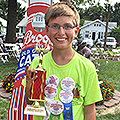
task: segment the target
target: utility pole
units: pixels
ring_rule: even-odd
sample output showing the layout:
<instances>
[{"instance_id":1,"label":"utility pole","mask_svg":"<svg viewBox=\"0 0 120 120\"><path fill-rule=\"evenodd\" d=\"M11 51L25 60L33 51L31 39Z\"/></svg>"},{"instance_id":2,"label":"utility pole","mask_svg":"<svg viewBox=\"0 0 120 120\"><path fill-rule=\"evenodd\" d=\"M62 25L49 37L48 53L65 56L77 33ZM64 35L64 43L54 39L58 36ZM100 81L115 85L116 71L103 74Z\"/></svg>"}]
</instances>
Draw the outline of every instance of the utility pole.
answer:
<instances>
[{"instance_id":1,"label":"utility pole","mask_svg":"<svg viewBox=\"0 0 120 120\"><path fill-rule=\"evenodd\" d=\"M106 50L106 46L107 38L108 26L109 19L110 9L110 4L108 4L108 10L107 17L106 28L105 35L104 48L105 52Z\"/></svg>"}]
</instances>

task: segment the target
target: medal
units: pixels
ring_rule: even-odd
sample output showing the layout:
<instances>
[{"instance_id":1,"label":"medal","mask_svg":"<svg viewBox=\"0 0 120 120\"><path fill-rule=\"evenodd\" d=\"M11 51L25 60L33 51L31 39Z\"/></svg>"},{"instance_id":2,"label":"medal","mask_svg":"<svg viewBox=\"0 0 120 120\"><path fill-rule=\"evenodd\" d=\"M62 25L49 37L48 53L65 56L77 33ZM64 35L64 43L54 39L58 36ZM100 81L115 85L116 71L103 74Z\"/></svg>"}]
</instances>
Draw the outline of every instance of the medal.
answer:
<instances>
[{"instance_id":1,"label":"medal","mask_svg":"<svg viewBox=\"0 0 120 120\"><path fill-rule=\"evenodd\" d=\"M55 115L58 115L62 113L64 108L63 104L59 101L57 100L55 101L53 101L50 106L50 112Z\"/></svg>"},{"instance_id":2,"label":"medal","mask_svg":"<svg viewBox=\"0 0 120 120\"><path fill-rule=\"evenodd\" d=\"M64 103L68 103L72 101L73 97L73 93L71 92L67 92L63 90L59 93L59 96L60 100Z\"/></svg>"},{"instance_id":3,"label":"medal","mask_svg":"<svg viewBox=\"0 0 120 120\"><path fill-rule=\"evenodd\" d=\"M52 99L57 95L57 89L55 85L53 84L48 84L45 88L45 94L47 98Z\"/></svg>"},{"instance_id":4,"label":"medal","mask_svg":"<svg viewBox=\"0 0 120 120\"><path fill-rule=\"evenodd\" d=\"M54 75L50 75L46 80L46 85L51 84L53 84L57 87L59 83L59 81L58 77Z\"/></svg>"},{"instance_id":5,"label":"medal","mask_svg":"<svg viewBox=\"0 0 120 120\"><path fill-rule=\"evenodd\" d=\"M50 106L53 100L45 97L45 102L44 103L46 110L47 113L43 120L48 120L50 116Z\"/></svg>"},{"instance_id":6,"label":"medal","mask_svg":"<svg viewBox=\"0 0 120 120\"><path fill-rule=\"evenodd\" d=\"M75 83L73 79L68 77L64 78L61 82L61 88L65 91L72 91L74 89L75 85Z\"/></svg>"},{"instance_id":7,"label":"medal","mask_svg":"<svg viewBox=\"0 0 120 120\"><path fill-rule=\"evenodd\" d=\"M50 108L50 104L54 101L53 100L45 97L45 101L44 104L47 110L51 109Z\"/></svg>"}]
</instances>

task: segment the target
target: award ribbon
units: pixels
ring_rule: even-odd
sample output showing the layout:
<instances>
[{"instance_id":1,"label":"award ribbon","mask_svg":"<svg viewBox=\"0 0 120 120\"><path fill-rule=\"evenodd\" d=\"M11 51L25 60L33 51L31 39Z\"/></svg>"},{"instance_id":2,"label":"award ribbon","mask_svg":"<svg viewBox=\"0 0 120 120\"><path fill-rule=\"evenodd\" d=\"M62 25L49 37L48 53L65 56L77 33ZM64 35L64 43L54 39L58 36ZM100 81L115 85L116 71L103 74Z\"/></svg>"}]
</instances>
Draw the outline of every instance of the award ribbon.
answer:
<instances>
[{"instance_id":1,"label":"award ribbon","mask_svg":"<svg viewBox=\"0 0 120 120\"><path fill-rule=\"evenodd\" d=\"M60 120L60 115L55 115L51 114L50 116L50 120Z\"/></svg>"},{"instance_id":2,"label":"award ribbon","mask_svg":"<svg viewBox=\"0 0 120 120\"><path fill-rule=\"evenodd\" d=\"M73 116L72 107L72 100L71 102L66 104L67 103L63 103L64 107L63 114L63 119L66 120L73 120Z\"/></svg>"},{"instance_id":3,"label":"award ribbon","mask_svg":"<svg viewBox=\"0 0 120 120\"><path fill-rule=\"evenodd\" d=\"M59 93L59 97L60 99L63 103L64 107L63 112L63 116L64 120L73 120L73 114L72 109L72 105L73 93L71 92L67 92L63 90Z\"/></svg>"},{"instance_id":4,"label":"award ribbon","mask_svg":"<svg viewBox=\"0 0 120 120\"><path fill-rule=\"evenodd\" d=\"M62 101L64 106L63 113L63 119L66 120L73 120L73 116L72 105L73 93L71 92L75 86L75 83L73 79L68 77L64 78L61 82L61 86L62 90L59 94L59 97L61 101Z\"/></svg>"}]
</instances>

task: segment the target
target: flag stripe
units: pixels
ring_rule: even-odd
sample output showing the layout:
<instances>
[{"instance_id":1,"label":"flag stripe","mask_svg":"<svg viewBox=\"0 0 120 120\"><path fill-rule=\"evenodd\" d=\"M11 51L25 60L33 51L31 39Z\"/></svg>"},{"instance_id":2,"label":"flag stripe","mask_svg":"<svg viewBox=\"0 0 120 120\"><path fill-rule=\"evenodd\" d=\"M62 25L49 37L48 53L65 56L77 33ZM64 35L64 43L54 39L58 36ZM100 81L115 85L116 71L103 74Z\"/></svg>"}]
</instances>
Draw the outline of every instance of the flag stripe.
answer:
<instances>
[{"instance_id":1,"label":"flag stripe","mask_svg":"<svg viewBox=\"0 0 120 120\"><path fill-rule=\"evenodd\" d=\"M20 97L21 89L21 85L19 88L18 100L17 105L17 120L18 120L18 110Z\"/></svg>"},{"instance_id":2,"label":"flag stripe","mask_svg":"<svg viewBox=\"0 0 120 120\"><path fill-rule=\"evenodd\" d=\"M9 120L11 120L12 116L12 105L14 97L15 90L13 90L12 94L11 98L12 96L10 103L9 107L10 106L9 110L8 114L9 112Z\"/></svg>"},{"instance_id":3,"label":"flag stripe","mask_svg":"<svg viewBox=\"0 0 120 120\"><path fill-rule=\"evenodd\" d=\"M14 113L15 111L14 107L15 109L15 105L17 93L18 88L16 88L15 93L14 101L13 106L13 120L14 120L14 115L15 117Z\"/></svg>"}]
</instances>

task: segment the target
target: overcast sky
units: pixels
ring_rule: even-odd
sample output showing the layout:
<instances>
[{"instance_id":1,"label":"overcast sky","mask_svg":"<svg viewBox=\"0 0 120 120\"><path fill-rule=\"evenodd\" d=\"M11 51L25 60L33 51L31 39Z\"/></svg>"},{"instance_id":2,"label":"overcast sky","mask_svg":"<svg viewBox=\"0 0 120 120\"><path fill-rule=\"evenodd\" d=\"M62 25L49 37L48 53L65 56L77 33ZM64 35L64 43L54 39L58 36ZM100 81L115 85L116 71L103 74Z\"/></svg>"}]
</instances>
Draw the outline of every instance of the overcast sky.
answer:
<instances>
[{"instance_id":1,"label":"overcast sky","mask_svg":"<svg viewBox=\"0 0 120 120\"><path fill-rule=\"evenodd\" d=\"M26 2L25 4L22 0L18 0L16 1L21 3L23 7L26 6L27 8L28 4ZM118 2L119 4L120 0L109 0L111 1L110 4L113 5L117 2ZM100 4L103 6L105 2L105 0L100 0ZM60 0L54 0L52 1L58 2ZM94 0L97 2L98 2L98 0Z\"/></svg>"}]
</instances>

